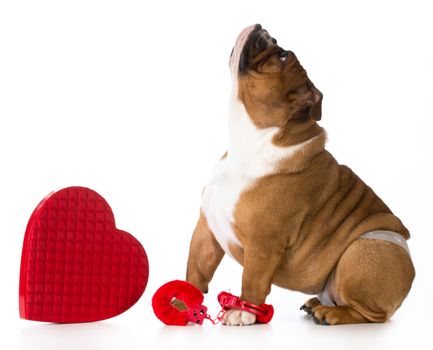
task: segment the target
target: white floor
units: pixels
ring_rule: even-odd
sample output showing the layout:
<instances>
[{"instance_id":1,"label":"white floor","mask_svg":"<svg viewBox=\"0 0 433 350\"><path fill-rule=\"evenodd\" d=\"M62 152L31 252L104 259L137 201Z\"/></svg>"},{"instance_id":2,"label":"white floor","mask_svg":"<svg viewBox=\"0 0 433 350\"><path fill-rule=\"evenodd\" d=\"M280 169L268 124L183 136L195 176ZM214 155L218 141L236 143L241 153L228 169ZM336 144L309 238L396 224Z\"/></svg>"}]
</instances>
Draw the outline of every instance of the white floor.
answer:
<instances>
[{"instance_id":1,"label":"white floor","mask_svg":"<svg viewBox=\"0 0 433 350\"><path fill-rule=\"evenodd\" d=\"M251 349L278 348L305 349L315 348L326 349L344 348L357 349L387 349L392 347L411 346L415 341L428 340L433 325L422 322L407 324L397 321L382 325L356 325L333 327L326 327L318 326L300 316L294 316L286 319L279 319L268 325L259 325L241 328L237 327L213 326L209 324L203 326L169 327L144 318L140 322L131 324L126 322L111 321L77 325L22 324L14 335L15 341L18 345L18 349L47 350L78 350L140 349L144 348L159 349L181 348L186 349L246 348Z\"/></svg>"}]
</instances>

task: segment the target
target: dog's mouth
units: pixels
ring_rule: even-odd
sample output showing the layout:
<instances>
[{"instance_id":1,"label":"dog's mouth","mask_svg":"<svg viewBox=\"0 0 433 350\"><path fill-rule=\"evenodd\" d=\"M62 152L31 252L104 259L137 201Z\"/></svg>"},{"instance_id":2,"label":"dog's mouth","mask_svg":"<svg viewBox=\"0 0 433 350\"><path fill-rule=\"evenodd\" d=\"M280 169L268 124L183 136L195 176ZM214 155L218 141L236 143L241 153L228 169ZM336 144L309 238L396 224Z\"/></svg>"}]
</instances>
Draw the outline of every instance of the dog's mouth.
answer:
<instances>
[{"instance_id":1,"label":"dog's mouth","mask_svg":"<svg viewBox=\"0 0 433 350\"><path fill-rule=\"evenodd\" d=\"M239 72L245 73L253 60L256 57L271 46L277 46L277 40L270 36L268 32L259 24L254 25L246 28L240 34L232 51L230 60L230 64L236 67Z\"/></svg>"}]
</instances>

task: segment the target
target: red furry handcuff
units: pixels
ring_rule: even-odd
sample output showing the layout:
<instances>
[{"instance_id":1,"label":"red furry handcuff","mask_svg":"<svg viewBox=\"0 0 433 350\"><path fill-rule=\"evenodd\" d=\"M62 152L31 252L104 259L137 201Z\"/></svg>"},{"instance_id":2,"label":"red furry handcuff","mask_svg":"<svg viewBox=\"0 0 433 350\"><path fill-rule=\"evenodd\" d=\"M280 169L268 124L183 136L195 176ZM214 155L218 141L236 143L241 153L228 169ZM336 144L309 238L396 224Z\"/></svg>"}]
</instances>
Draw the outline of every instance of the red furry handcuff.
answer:
<instances>
[{"instance_id":1,"label":"red furry handcuff","mask_svg":"<svg viewBox=\"0 0 433 350\"><path fill-rule=\"evenodd\" d=\"M247 311L256 315L256 323L268 323L272 319L274 311L272 305L264 304L259 306L243 301L238 297L226 292L221 292L218 296L218 300L222 308L214 320L207 312L207 307L202 304L204 299L203 293L193 285L185 281L176 280L166 283L157 290L152 299L152 304L155 315L166 325L172 325L185 326L190 322L196 324L202 325L204 320L207 319L216 324L222 321L224 314L227 310L234 309Z\"/></svg>"}]
</instances>

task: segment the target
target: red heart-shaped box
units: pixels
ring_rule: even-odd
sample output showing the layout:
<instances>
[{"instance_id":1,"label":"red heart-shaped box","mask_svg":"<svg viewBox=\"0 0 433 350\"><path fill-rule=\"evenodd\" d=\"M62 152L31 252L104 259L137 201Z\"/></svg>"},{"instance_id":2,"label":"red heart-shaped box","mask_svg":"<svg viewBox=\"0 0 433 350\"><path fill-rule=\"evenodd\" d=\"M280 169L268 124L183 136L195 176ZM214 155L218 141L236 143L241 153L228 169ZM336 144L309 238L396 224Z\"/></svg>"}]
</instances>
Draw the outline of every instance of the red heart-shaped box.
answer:
<instances>
[{"instance_id":1,"label":"red heart-shaped box","mask_svg":"<svg viewBox=\"0 0 433 350\"><path fill-rule=\"evenodd\" d=\"M147 284L149 271L148 260L143 246L131 234L117 229L112 211L106 200L93 190L81 187L70 187L50 194L35 209L27 225L23 246L20 275L19 306L21 319L61 323L91 322L111 318L124 312L137 302L143 293Z\"/></svg>"}]
</instances>

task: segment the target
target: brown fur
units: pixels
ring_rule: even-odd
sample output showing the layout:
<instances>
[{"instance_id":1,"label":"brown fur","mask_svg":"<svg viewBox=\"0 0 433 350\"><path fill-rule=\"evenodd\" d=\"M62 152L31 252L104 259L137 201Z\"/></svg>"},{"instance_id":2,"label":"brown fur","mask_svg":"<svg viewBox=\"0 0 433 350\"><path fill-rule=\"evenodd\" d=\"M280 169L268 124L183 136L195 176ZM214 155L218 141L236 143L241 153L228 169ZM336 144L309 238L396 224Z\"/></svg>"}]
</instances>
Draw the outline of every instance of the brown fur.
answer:
<instances>
[{"instance_id":1,"label":"brown fur","mask_svg":"<svg viewBox=\"0 0 433 350\"><path fill-rule=\"evenodd\" d=\"M190 256L188 261L187 274L186 279L196 285L202 292L206 293L208 290L208 284L212 278L217 266L218 266L224 256L224 252L217 242L213 234L208 227L207 221L202 212L201 214L193 234L190 246Z\"/></svg>"},{"instance_id":2,"label":"brown fur","mask_svg":"<svg viewBox=\"0 0 433 350\"><path fill-rule=\"evenodd\" d=\"M285 146L297 144L310 140L309 144L289 159L283 161L273 174L259 179L249 190L242 193L235 209L233 229L242 246L230 245L230 251L234 258L244 266L242 282L242 299L257 304L264 303L272 284L310 294L319 293L331 275L331 297L338 303L339 307L324 307L313 300L304 304L318 323L329 324L372 322L385 322L401 304L409 291L415 274L410 257L401 247L385 241L359 239L362 234L374 230L389 230L400 234L406 239L410 238L408 230L383 202L350 168L340 165L324 147L326 137L323 129L315 122L320 119L322 95L313 85L294 54L290 52L286 62L281 62L278 56L282 49L275 44L258 53L250 62L247 73L238 73L239 97L255 125L260 128L275 126L281 128L273 141L276 145ZM202 213L191 242L187 279L206 291L209 282L223 255L222 251L209 229Z\"/></svg>"}]
</instances>

